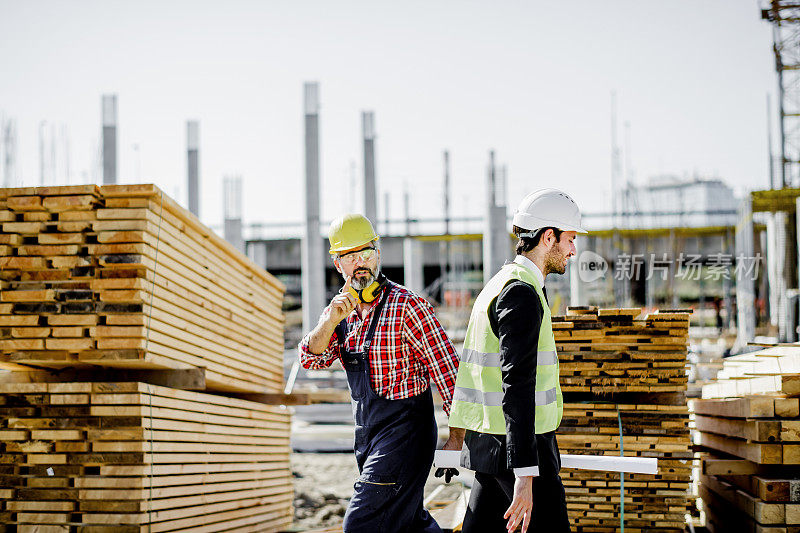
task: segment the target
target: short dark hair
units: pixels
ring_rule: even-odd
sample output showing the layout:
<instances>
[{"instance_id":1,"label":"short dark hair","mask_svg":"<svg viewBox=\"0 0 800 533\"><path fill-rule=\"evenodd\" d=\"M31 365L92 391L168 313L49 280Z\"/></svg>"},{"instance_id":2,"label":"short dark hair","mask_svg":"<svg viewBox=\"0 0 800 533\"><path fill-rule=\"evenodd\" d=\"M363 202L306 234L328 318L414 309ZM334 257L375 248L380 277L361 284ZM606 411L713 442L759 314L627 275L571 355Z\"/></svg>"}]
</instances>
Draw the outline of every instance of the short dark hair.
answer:
<instances>
[{"instance_id":1,"label":"short dark hair","mask_svg":"<svg viewBox=\"0 0 800 533\"><path fill-rule=\"evenodd\" d=\"M553 227L540 228L535 232L533 237L519 237L520 234L529 232L530 231L514 225L513 229L513 233L519 238L515 248L515 251L517 255L533 250L539 243L543 234L549 229L553 230L554 235L557 241L560 241L561 235L563 231L557 228Z\"/></svg>"}]
</instances>

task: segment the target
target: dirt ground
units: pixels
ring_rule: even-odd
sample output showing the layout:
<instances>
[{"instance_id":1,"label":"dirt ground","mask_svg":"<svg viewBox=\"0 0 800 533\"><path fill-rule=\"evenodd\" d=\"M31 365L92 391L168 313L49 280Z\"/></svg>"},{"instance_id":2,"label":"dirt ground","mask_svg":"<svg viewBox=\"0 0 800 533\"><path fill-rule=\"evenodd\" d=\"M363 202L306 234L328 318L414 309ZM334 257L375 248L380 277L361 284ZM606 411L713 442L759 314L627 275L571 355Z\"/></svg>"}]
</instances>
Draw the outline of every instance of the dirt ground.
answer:
<instances>
[{"instance_id":1,"label":"dirt ground","mask_svg":"<svg viewBox=\"0 0 800 533\"><path fill-rule=\"evenodd\" d=\"M292 531L305 531L340 524L353 491L353 485L358 475L355 459L353 453L292 453L291 462L295 488L295 519ZM462 489L461 483L453 482L435 495L436 500L455 499ZM442 479L434 477L432 469L425 487L426 496L443 483Z\"/></svg>"},{"instance_id":2,"label":"dirt ground","mask_svg":"<svg viewBox=\"0 0 800 533\"><path fill-rule=\"evenodd\" d=\"M352 453L293 453L291 460L295 493L294 507L295 511L294 530L299 531L329 526L341 523L346 508L353 491L353 484L358 474L355 458Z\"/></svg>"}]
</instances>

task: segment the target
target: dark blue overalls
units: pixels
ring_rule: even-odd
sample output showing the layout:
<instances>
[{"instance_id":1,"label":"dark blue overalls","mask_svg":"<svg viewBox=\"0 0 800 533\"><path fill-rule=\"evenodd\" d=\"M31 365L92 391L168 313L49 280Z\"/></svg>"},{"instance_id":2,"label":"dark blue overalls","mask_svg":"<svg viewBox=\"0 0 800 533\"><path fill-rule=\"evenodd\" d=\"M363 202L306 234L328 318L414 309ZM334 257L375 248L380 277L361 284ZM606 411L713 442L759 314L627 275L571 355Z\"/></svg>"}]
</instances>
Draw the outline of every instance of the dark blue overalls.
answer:
<instances>
[{"instance_id":1,"label":"dark blue overalls","mask_svg":"<svg viewBox=\"0 0 800 533\"><path fill-rule=\"evenodd\" d=\"M347 374L355 423L355 453L360 475L354 486L354 493L344 517L343 528L346 533L422 532L429 533L441 533L441 529L423 506L423 488L432 465L437 438L437 431L430 388L423 393L407 399L390 400L379 396L371 387L368 354L377 325L389 294L395 287L390 281L383 290L381 300L371 316L369 329L361 352L351 352L345 349L345 340L349 332L346 319L336 326L343 364Z\"/></svg>"}]
</instances>

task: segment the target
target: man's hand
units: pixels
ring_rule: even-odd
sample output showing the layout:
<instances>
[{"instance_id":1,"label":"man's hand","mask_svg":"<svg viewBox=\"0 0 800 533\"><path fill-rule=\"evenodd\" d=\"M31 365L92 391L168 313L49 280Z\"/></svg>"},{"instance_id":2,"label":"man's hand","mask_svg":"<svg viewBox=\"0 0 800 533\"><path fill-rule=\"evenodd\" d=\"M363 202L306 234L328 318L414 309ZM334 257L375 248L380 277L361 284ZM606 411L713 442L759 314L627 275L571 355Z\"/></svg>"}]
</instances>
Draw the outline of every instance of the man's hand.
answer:
<instances>
[{"instance_id":1,"label":"man's hand","mask_svg":"<svg viewBox=\"0 0 800 533\"><path fill-rule=\"evenodd\" d=\"M504 514L504 518L508 519L507 525L507 529L510 533L515 530L522 520L522 533L526 532L531 519L533 505L532 482L532 476L523 476L516 478L514 486L514 496L511 505Z\"/></svg>"},{"instance_id":2,"label":"man's hand","mask_svg":"<svg viewBox=\"0 0 800 533\"><path fill-rule=\"evenodd\" d=\"M337 325L352 312L358 303L358 301L349 291L352 277L348 276L344 285L340 293L333 298L329 307L327 320L330 324Z\"/></svg>"},{"instance_id":3,"label":"man's hand","mask_svg":"<svg viewBox=\"0 0 800 533\"><path fill-rule=\"evenodd\" d=\"M321 316L317 325L310 333L308 339L308 345L309 351L313 354L320 354L324 352L328 346L337 325L351 313L357 304L357 300L349 291L351 279L352 278L348 277L343 288L341 293L337 294L332 300Z\"/></svg>"},{"instance_id":4,"label":"man's hand","mask_svg":"<svg viewBox=\"0 0 800 533\"><path fill-rule=\"evenodd\" d=\"M465 432L465 430L461 428L450 428L450 434L448 439L441 449L446 450L451 450L460 451L462 448ZM445 480L445 483L449 483L451 479L459 474L459 471L455 468L438 468L435 472L435 477L440 477L444 476Z\"/></svg>"},{"instance_id":5,"label":"man's hand","mask_svg":"<svg viewBox=\"0 0 800 533\"><path fill-rule=\"evenodd\" d=\"M449 428L449 437L447 441L442 448L444 450L454 450L459 451L462 449L465 433L465 429L461 428Z\"/></svg>"}]
</instances>

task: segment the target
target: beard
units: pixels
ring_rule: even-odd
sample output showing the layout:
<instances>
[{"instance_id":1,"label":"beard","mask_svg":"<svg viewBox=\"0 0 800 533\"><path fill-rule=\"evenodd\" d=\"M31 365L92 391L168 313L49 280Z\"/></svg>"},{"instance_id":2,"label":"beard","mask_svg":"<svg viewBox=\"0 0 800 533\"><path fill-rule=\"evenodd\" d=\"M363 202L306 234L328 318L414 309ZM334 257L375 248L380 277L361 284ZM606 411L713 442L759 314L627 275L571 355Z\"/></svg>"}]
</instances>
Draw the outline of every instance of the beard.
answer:
<instances>
[{"instance_id":1,"label":"beard","mask_svg":"<svg viewBox=\"0 0 800 533\"><path fill-rule=\"evenodd\" d=\"M545 266L546 270L545 274L549 273L564 274L566 270L566 258L556 250L554 249L545 257Z\"/></svg>"},{"instance_id":2,"label":"beard","mask_svg":"<svg viewBox=\"0 0 800 533\"><path fill-rule=\"evenodd\" d=\"M354 271L351 281L351 286L357 290L362 290L370 286L377 278L378 274L380 271L380 264L374 271L366 267L360 267ZM361 277L357 277L356 274L369 274Z\"/></svg>"}]
</instances>

